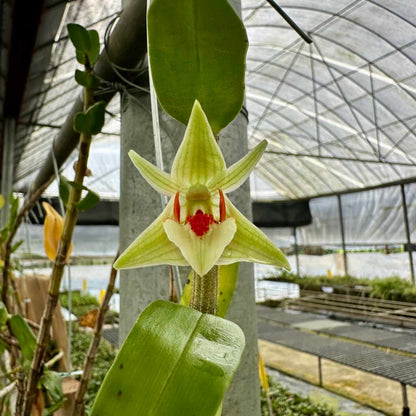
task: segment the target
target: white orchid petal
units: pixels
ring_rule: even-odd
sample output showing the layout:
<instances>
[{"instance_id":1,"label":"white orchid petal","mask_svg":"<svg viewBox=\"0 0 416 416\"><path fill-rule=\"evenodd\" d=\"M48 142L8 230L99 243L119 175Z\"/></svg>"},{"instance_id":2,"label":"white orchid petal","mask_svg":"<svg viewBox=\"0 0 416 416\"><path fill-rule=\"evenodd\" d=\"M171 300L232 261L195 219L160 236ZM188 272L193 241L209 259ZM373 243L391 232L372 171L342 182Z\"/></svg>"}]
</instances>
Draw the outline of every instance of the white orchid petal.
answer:
<instances>
[{"instance_id":1,"label":"white orchid petal","mask_svg":"<svg viewBox=\"0 0 416 416\"><path fill-rule=\"evenodd\" d=\"M225 249L217 264L224 265L240 261L245 261L272 265L290 270L290 266L285 256L266 235L262 232L246 218L238 210L226 196L227 215L231 216L235 219L237 226L237 230L232 241Z\"/></svg>"},{"instance_id":2,"label":"white orchid petal","mask_svg":"<svg viewBox=\"0 0 416 416\"><path fill-rule=\"evenodd\" d=\"M179 186L176 182L172 180L171 175L161 170L132 150L129 151L129 156L135 166L139 171L147 182L158 192L168 196L172 196L176 193L179 188Z\"/></svg>"},{"instance_id":3,"label":"white orchid petal","mask_svg":"<svg viewBox=\"0 0 416 416\"><path fill-rule=\"evenodd\" d=\"M240 187L248 177L259 161L263 153L267 146L267 141L263 140L244 157L227 169L225 175L220 177L207 185L211 191L212 188L221 189L225 194L233 191Z\"/></svg>"},{"instance_id":4,"label":"white orchid petal","mask_svg":"<svg viewBox=\"0 0 416 416\"><path fill-rule=\"evenodd\" d=\"M178 246L185 258L196 272L201 276L206 275L211 268L215 265L225 248L230 242L236 232L236 224L234 218L230 218L218 225L212 225L210 231L202 237L197 236L191 229L189 225L182 225L173 220L166 220L164 223L164 228L168 237L174 244Z\"/></svg>"},{"instance_id":5,"label":"white orchid petal","mask_svg":"<svg viewBox=\"0 0 416 416\"><path fill-rule=\"evenodd\" d=\"M225 162L219 147L212 132L210 125L198 101L195 101L184 137L173 162L171 174L171 179L183 187L187 187L198 184L205 185L214 175L221 174L225 174L226 168Z\"/></svg>"},{"instance_id":6,"label":"white orchid petal","mask_svg":"<svg viewBox=\"0 0 416 416\"><path fill-rule=\"evenodd\" d=\"M122 253L114 264L114 268L119 269L125 269L163 264L180 265L189 265L176 245L169 240L163 228L163 223L167 218L172 216L173 199L172 197L169 203L164 210L156 220L138 236L134 242Z\"/></svg>"}]
</instances>

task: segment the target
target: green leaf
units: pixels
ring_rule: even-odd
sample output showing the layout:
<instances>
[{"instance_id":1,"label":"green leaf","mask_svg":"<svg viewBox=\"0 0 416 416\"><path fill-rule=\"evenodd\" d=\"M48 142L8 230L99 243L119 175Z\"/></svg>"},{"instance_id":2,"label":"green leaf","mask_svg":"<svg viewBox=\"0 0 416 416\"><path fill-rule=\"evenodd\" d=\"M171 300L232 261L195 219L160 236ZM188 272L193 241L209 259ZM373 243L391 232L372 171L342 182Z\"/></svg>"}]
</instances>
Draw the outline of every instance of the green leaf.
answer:
<instances>
[{"instance_id":1,"label":"green leaf","mask_svg":"<svg viewBox=\"0 0 416 416\"><path fill-rule=\"evenodd\" d=\"M96 62L98 59L100 52L100 44L99 35L97 31L95 30L89 30L88 33L90 46L88 50L86 51L89 59L90 65L93 66Z\"/></svg>"},{"instance_id":2,"label":"green leaf","mask_svg":"<svg viewBox=\"0 0 416 416\"><path fill-rule=\"evenodd\" d=\"M47 391L54 403L55 402L61 402L63 398L62 383L62 379L58 372L51 371L45 368L43 373L40 379L40 383Z\"/></svg>"},{"instance_id":3,"label":"green leaf","mask_svg":"<svg viewBox=\"0 0 416 416\"><path fill-rule=\"evenodd\" d=\"M225 266L219 266L218 283L218 309L216 315L222 318L225 317L229 307L237 283L239 263L235 263ZM180 301L180 304L184 306L189 306L190 302L192 288L193 272L191 271L186 284L185 284Z\"/></svg>"},{"instance_id":4,"label":"green leaf","mask_svg":"<svg viewBox=\"0 0 416 416\"><path fill-rule=\"evenodd\" d=\"M77 49L76 50L76 59L80 64L85 65L86 63L86 54L83 52Z\"/></svg>"},{"instance_id":5,"label":"green leaf","mask_svg":"<svg viewBox=\"0 0 416 416\"><path fill-rule=\"evenodd\" d=\"M8 237L9 231L8 227L6 226L4 227L0 230L1 241L6 241Z\"/></svg>"},{"instance_id":6,"label":"green leaf","mask_svg":"<svg viewBox=\"0 0 416 416\"><path fill-rule=\"evenodd\" d=\"M223 266L219 266L219 292L218 305L217 316L224 318L227 312L236 287L238 276L239 263L234 263L229 265Z\"/></svg>"},{"instance_id":7,"label":"green leaf","mask_svg":"<svg viewBox=\"0 0 416 416\"><path fill-rule=\"evenodd\" d=\"M96 103L88 109L86 113L83 112L75 114L73 126L75 131L91 136L99 133L104 125L105 117L105 107L106 105L104 101L101 101Z\"/></svg>"},{"instance_id":8,"label":"green leaf","mask_svg":"<svg viewBox=\"0 0 416 416\"><path fill-rule=\"evenodd\" d=\"M233 323L211 315L201 313L195 310L165 301L155 301L141 315L128 336L104 381L94 403L90 416L111 416L115 415L132 416L140 415L155 416L167 415L172 416L214 416L237 368L244 348L244 336L240 328Z\"/></svg>"},{"instance_id":9,"label":"green leaf","mask_svg":"<svg viewBox=\"0 0 416 416\"><path fill-rule=\"evenodd\" d=\"M6 324L8 317L8 312L6 306L2 303L4 302L0 302L0 326L2 326Z\"/></svg>"},{"instance_id":10,"label":"green leaf","mask_svg":"<svg viewBox=\"0 0 416 416\"><path fill-rule=\"evenodd\" d=\"M13 253L23 244L24 240L21 240L17 242L12 246L11 250L11 253Z\"/></svg>"},{"instance_id":11,"label":"green leaf","mask_svg":"<svg viewBox=\"0 0 416 416\"><path fill-rule=\"evenodd\" d=\"M19 198L14 196L11 192L9 196L9 200L10 210L7 225L8 230L12 229L16 220L19 206Z\"/></svg>"},{"instance_id":12,"label":"green leaf","mask_svg":"<svg viewBox=\"0 0 416 416\"><path fill-rule=\"evenodd\" d=\"M47 416L52 415L59 409L63 406L66 400L64 397L63 399L56 403L55 403L42 411L42 416Z\"/></svg>"},{"instance_id":13,"label":"green leaf","mask_svg":"<svg viewBox=\"0 0 416 416\"><path fill-rule=\"evenodd\" d=\"M77 204L77 207L79 211L84 211L93 208L100 200L100 198L98 194L91 190L87 188L88 192L86 196Z\"/></svg>"},{"instance_id":14,"label":"green leaf","mask_svg":"<svg viewBox=\"0 0 416 416\"><path fill-rule=\"evenodd\" d=\"M92 89L96 89L99 87L100 83L99 79L93 74L88 72L82 71L81 71L77 69L75 73L75 79L78 84L87 88Z\"/></svg>"},{"instance_id":15,"label":"green leaf","mask_svg":"<svg viewBox=\"0 0 416 416\"><path fill-rule=\"evenodd\" d=\"M66 26L67 28L69 37L75 48L80 51L85 53L89 50L91 46L90 37L87 29L80 25L71 23Z\"/></svg>"},{"instance_id":16,"label":"green leaf","mask_svg":"<svg viewBox=\"0 0 416 416\"><path fill-rule=\"evenodd\" d=\"M11 330L13 334L17 339L22 352L23 358L26 360L32 360L33 356L36 346L36 338L32 331L24 319L19 315L13 315L9 321Z\"/></svg>"},{"instance_id":17,"label":"green leaf","mask_svg":"<svg viewBox=\"0 0 416 416\"><path fill-rule=\"evenodd\" d=\"M70 190L70 185L68 180L65 176L61 175L59 177L59 195L65 206L67 206L69 200Z\"/></svg>"},{"instance_id":18,"label":"green leaf","mask_svg":"<svg viewBox=\"0 0 416 416\"><path fill-rule=\"evenodd\" d=\"M160 103L166 112L184 124L187 124L195 98L200 101L215 135L234 119L242 107L244 95L245 60L248 44L247 37L243 23L226 0L153 0L148 15L149 56L154 84Z\"/></svg>"},{"instance_id":19,"label":"green leaf","mask_svg":"<svg viewBox=\"0 0 416 416\"><path fill-rule=\"evenodd\" d=\"M67 26L69 37L76 49L76 56L78 61L82 64L86 64L86 56L88 57L89 65L93 66L98 59L100 51L100 44L98 32L95 30L86 30L83 26L76 24L68 24Z\"/></svg>"}]
</instances>

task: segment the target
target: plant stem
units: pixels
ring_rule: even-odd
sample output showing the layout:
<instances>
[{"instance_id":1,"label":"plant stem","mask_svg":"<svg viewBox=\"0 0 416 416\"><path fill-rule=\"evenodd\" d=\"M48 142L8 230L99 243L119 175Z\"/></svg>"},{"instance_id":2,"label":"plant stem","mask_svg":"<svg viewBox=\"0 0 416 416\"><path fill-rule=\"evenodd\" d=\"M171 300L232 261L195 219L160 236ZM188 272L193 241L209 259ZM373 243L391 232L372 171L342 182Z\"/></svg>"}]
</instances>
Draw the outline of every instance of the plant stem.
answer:
<instances>
[{"instance_id":1,"label":"plant stem","mask_svg":"<svg viewBox=\"0 0 416 416\"><path fill-rule=\"evenodd\" d=\"M109 304L114 291L117 274L117 270L112 267L109 280L104 298L99 310L94 330L94 336L90 344L88 352L83 365L83 372L81 381L76 395L75 404L72 412L72 416L84 415L84 398L92 371L96 356L101 337L105 316L109 308ZM119 256L117 252L113 264Z\"/></svg>"},{"instance_id":2,"label":"plant stem","mask_svg":"<svg viewBox=\"0 0 416 416\"><path fill-rule=\"evenodd\" d=\"M219 267L215 266L204 276L199 276L194 270L193 273L190 306L191 307L203 313L215 315L218 308L218 275Z\"/></svg>"},{"instance_id":3,"label":"plant stem","mask_svg":"<svg viewBox=\"0 0 416 416\"><path fill-rule=\"evenodd\" d=\"M175 281L173 273L173 267L171 266L169 266L169 301L176 303L178 303L178 295L177 293Z\"/></svg>"},{"instance_id":4,"label":"plant stem","mask_svg":"<svg viewBox=\"0 0 416 416\"><path fill-rule=\"evenodd\" d=\"M27 386L24 396L24 406L23 415L30 416L32 407L37 395L37 385L42 373L42 364L49 339L49 335L54 311L58 302L60 287L68 252L71 244L72 236L78 215L77 205L81 198L82 191L81 187L72 187L70 193L62 234L55 259L49 284L49 288L47 301L42 318L38 335L36 349L29 373ZM91 135L81 134L78 161L76 165L75 183L82 185L85 176L91 141ZM84 89L84 111L94 104L93 93L91 89Z\"/></svg>"}]
</instances>

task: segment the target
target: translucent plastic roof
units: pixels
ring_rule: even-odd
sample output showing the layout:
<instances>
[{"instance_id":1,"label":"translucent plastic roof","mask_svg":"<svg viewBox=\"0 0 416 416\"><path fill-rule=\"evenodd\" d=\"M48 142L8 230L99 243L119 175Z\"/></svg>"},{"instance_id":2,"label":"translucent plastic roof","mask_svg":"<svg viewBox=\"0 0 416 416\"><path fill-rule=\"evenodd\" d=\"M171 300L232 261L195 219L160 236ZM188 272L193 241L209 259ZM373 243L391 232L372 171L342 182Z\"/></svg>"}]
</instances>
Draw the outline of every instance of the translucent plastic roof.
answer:
<instances>
[{"instance_id":1,"label":"translucent plastic roof","mask_svg":"<svg viewBox=\"0 0 416 416\"><path fill-rule=\"evenodd\" d=\"M249 115L249 142L250 148L264 138L268 139L269 147L252 180L253 196L258 199L289 199L331 194L350 189L359 189L416 177L416 150L414 129L416 125L416 9L414 1L340 0L336 1L308 0L286 0L278 3L313 40L311 45L306 44L272 7L264 0L243 0L243 18L247 28L250 44L247 63L246 90L246 104ZM75 22L97 29L102 38L107 26L121 8L118 0L85 0L69 3L61 29L55 39L53 55L40 96L36 96L36 104L22 119L31 126L22 125L19 129L16 182L22 184L38 169L79 92L72 78L76 65L73 49L66 38L65 23ZM105 133L96 139L99 149L91 162L95 178L89 178L97 191L118 197L119 159L115 144L119 135L118 99L109 106L109 122L104 129Z\"/></svg>"}]
</instances>

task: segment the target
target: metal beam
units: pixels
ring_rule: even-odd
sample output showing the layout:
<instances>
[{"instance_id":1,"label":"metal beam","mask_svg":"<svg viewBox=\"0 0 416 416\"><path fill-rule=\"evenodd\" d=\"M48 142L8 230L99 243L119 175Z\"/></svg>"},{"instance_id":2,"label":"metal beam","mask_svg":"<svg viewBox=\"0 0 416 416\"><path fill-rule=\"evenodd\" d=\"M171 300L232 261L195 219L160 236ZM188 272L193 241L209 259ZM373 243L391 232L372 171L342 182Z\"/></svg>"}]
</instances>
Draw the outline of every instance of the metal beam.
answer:
<instances>
[{"instance_id":1,"label":"metal beam","mask_svg":"<svg viewBox=\"0 0 416 416\"><path fill-rule=\"evenodd\" d=\"M414 163L402 162L392 162L384 160L372 159L362 159L349 157L345 157L332 155L313 154L298 152L291 152L266 150L265 153L273 154L278 155L285 156L302 157L311 158L326 159L340 161L348 161L360 163L367 163L393 165L414 167L416 166Z\"/></svg>"},{"instance_id":2,"label":"metal beam","mask_svg":"<svg viewBox=\"0 0 416 416\"><path fill-rule=\"evenodd\" d=\"M110 36L108 44L108 51L110 59L105 50L101 54L99 59L94 67L95 73L100 77L110 82L115 82L119 80L117 75L113 68L113 64L123 68L134 68L144 56L147 48L146 43L146 0L132 0L125 8L121 14L118 22ZM72 108L57 137L55 138L53 147L47 157L30 188L27 197L27 201L33 193L41 188L46 188L54 174L53 155L54 152L58 167L60 168L76 147L79 141L79 136L73 129L72 125L75 114L82 111L82 99L81 94L74 103ZM100 95L99 99L109 103L117 91L115 89L107 94ZM111 57L111 64L109 63Z\"/></svg>"},{"instance_id":3,"label":"metal beam","mask_svg":"<svg viewBox=\"0 0 416 416\"><path fill-rule=\"evenodd\" d=\"M404 220L407 243L409 250L408 249L409 257L409 262L410 268L411 278L413 285L415 282L415 275L413 257L413 252L411 249L411 238L407 206L405 188L404 184L401 184L401 189L402 203Z\"/></svg>"},{"instance_id":4,"label":"metal beam","mask_svg":"<svg viewBox=\"0 0 416 416\"><path fill-rule=\"evenodd\" d=\"M299 249L297 235L297 227L293 227L294 245L295 250L296 266L296 271L297 277L300 277L300 273L299 266L300 268L299 261Z\"/></svg>"},{"instance_id":5,"label":"metal beam","mask_svg":"<svg viewBox=\"0 0 416 416\"><path fill-rule=\"evenodd\" d=\"M274 0L266 0L283 18L292 28L306 43L311 44L313 41L310 36L303 31L287 14Z\"/></svg>"},{"instance_id":6,"label":"metal beam","mask_svg":"<svg viewBox=\"0 0 416 416\"><path fill-rule=\"evenodd\" d=\"M353 188L341 191L335 192L325 193L311 196L307 196L302 198L297 198L297 201L303 201L307 200L307 201L318 198L334 196L350 194L354 193L363 192L395 186L403 185L405 184L416 183L416 177L409 177L411 178L402 179L395 181L365 187L361 188ZM291 200L290 198L286 200Z\"/></svg>"},{"instance_id":7,"label":"metal beam","mask_svg":"<svg viewBox=\"0 0 416 416\"><path fill-rule=\"evenodd\" d=\"M340 229L342 246L343 253L344 269L344 273L346 277L348 274L348 263L346 247L345 238L345 234L343 216L342 206L341 195L337 196L338 201L339 221L340 225Z\"/></svg>"}]
</instances>

